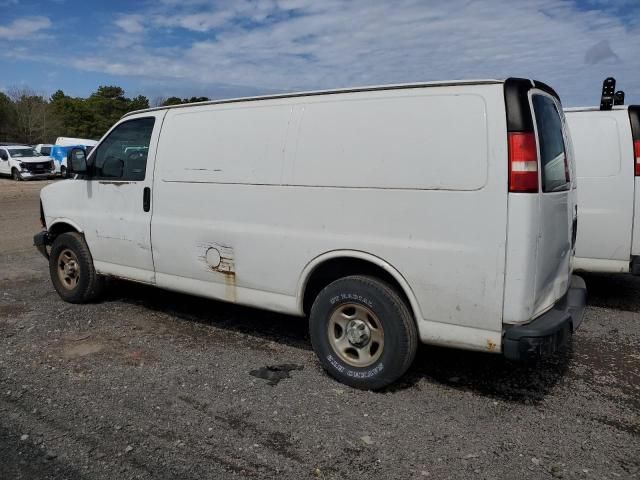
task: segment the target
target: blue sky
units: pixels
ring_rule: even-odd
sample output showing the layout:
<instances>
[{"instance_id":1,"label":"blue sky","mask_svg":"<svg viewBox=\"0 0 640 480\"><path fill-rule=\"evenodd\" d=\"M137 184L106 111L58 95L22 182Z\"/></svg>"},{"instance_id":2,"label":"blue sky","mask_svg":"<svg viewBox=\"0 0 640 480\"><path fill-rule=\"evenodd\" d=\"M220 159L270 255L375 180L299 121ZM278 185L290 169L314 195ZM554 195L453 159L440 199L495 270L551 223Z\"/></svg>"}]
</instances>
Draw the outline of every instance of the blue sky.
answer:
<instances>
[{"instance_id":1,"label":"blue sky","mask_svg":"<svg viewBox=\"0 0 640 480\"><path fill-rule=\"evenodd\" d=\"M276 92L404 82L518 76L537 78L557 88L566 106L598 103L601 83L606 76L615 76L630 102L640 103L640 0L386 0L255 0L209 1L204 0L104 1L50 0L46 1L0 0L0 89L5 90L15 85L30 87L47 95L59 88L74 96L86 96L103 84L121 85L130 96L144 94L152 100L162 96L208 96L215 98Z\"/></svg>"}]
</instances>

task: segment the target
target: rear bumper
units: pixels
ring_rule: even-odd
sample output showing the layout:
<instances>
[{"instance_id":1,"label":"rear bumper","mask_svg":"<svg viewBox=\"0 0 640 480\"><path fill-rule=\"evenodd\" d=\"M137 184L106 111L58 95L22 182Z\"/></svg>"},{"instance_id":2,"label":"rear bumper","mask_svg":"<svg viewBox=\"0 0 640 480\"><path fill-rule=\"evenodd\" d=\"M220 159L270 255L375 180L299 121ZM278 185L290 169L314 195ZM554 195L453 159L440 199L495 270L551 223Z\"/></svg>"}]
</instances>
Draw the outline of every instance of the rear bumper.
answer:
<instances>
[{"instance_id":1,"label":"rear bumper","mask_svg":"<svg viewBox=\"0 0 640 480\"><path fill-rule=\"evenodd\" d=\"M506 358L516 361L534 361L545 355L551 354L559 350L567 344L570 337L579 327L582 321L587 299L587 292L585 283L583 279L575 275L571 277L571 282L567 293L550 310L526 325L515 325L510 327L505 331L503 343L503 353Z\"/></svg>"}]
</instances>

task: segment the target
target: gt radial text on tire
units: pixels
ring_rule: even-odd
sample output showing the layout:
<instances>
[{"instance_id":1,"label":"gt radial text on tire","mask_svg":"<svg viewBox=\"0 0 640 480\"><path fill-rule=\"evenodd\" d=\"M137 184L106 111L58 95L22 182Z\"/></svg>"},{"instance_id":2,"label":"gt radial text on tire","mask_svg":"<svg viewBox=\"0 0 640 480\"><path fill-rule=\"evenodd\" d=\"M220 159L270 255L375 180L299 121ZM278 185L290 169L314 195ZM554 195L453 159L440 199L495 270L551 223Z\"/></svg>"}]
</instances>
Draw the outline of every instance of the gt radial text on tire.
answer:
<instances>
[{"instance_id":1,"label":"gt radial text on tire","mask_svg":"<svg viewBox=\"0 0 640 480\"><path fill-rule=\"evenodd\" d=\"M414 359L418 342L416 325L407 305L394 289L376 278L365 276L348 276L333 282L323 289L314 301L309 320L310 335L313 348L327 372L342 383L361 389L380 389L392 383L404 374Z\"/></svg>"},{"instance_id":2,"label":"gt radial text on tire","mask_svg":"<svg viewBox=\"0 0 640 480\"><path fill-rule=\"evenodd\" d=\"M51 250L49 265L51 279L55 289L62 299L71 303L85 303L97 299L102 292L104 281L95 271L91 254L82 235L76 232L60 234L54 241Z\"/></svg>"}]
</instances>

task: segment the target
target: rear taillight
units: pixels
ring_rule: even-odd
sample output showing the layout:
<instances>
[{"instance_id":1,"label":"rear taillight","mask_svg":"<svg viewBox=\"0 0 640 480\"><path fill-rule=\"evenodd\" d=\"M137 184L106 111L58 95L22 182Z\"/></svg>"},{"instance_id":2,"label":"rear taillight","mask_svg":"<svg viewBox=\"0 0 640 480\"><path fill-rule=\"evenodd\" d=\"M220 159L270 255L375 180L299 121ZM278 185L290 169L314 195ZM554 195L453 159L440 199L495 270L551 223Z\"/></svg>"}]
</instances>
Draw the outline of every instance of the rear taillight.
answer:
<instances>
[{"instance_id":1,"label":"rear taillight","mask_svg":"<svg viewBox=\"0 0 640 480\"><path fill-rule=\"evenodd\" d=\"M537 152L535 134L527 132L508 132L509 161L509 192L530 193L537 193L539 188L538 181L538 167Z\"/></svg>"},{"instance_id":2,"label":"rear taillight","mask_svg":"<svg viewBox=\"0 0 640 480\"><path fill-rule=\"evenodd\" d=\"M635 168L635 176L640 176L640 140L635 140L634 143Z\"/></svg>"}]
</instances>

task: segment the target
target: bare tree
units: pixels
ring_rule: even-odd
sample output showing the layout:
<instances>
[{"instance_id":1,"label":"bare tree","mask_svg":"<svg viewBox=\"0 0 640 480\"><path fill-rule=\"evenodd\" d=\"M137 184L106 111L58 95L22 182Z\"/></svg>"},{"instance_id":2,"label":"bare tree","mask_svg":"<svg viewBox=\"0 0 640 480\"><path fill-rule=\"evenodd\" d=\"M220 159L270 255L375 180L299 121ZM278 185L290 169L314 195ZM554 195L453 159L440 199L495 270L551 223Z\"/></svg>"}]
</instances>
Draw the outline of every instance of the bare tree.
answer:
<instances>
[{"instance_id":1,"label":"bare tree","mask_svg":"<svg viewBox=\"0 0 640 480\"><path fill-rule=\"evenodd\" d=\"M48 123L50 126L53 118L47 118L48 113L50 115L48 104L43 95L27 87L21 87L15 86L9 88L7 94L13 103L15 115L15 124L13 128L18 141L28 144L36 143L43 140L47 135Z\"/></svg>"}]
</instances>

